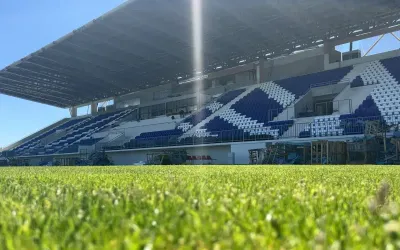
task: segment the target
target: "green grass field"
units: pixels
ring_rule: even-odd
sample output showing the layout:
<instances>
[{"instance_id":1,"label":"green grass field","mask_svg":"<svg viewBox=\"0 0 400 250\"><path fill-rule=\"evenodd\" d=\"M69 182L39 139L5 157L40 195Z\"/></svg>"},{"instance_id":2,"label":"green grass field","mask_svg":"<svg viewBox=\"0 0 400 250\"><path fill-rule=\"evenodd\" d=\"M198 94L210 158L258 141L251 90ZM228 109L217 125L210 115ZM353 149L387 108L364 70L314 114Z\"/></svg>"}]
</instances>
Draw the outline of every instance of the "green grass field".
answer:
<instances>
[{"instance_id":1,"label":"green grass field","mask_svg":"<svg viewBox=\"0 0 400 250\"><path fill-rule=\"evenodd\" d=\"M0 168L0 247L6 249L200 249L395 249L400 248L400 225L399 221L400 189L400 167L310 167L226 166L204 167L191 166L161 167L142 166L138 167L88 167Z\"/></svg>"}]
</instances>

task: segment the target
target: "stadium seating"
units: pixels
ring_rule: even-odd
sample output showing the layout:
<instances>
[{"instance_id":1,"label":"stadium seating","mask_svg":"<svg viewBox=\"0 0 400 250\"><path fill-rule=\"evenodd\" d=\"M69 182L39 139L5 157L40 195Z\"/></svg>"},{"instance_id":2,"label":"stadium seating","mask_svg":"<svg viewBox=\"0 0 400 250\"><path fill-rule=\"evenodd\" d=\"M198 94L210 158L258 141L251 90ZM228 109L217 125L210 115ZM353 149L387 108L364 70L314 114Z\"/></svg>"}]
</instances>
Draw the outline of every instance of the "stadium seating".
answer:
<instances>
[{"instance_id":1,"label":"stadium seating","mask_svg":"<svg viewBox=\"0 0 400 250\"><path fill-rule=\"evenodd\" d=\"M235 125L235 122L231 122L220 117L216 117L205 125L205 130L202 131L202 135L196 137L213 137L220 141L230 141L260 139L272 139L277 138L283 134L293 123L293 121L286 121L272 122L264 124L258 123L254 123L254 121L245 120L240 122L239 125Z\"/></svg>"},{"instance_id":2,"label":"stadium seating","mask_svg":"<svg viewBox=\"0 0 400 250\"><path fill-rule=\"evenodd\" d=\"M185 132L205 119L211 115L215 109L215 105L213 102L212 106L212 111L207 107L200 109L199 111L185 119L184 119L178 127L178 129L181 129L181 132Z\"/></svg>"},{"instance_id":3,"label":"stadium seating","mask_svg":"<svg viewBox=\"0 0 400 250\"><path fill-rule=\"evenodd\" d=\"M136 137L137 139L144 138L155 138L165 136L171 136L175 135L178 136L182 134L182 130L176 129L172 129L174 130L169 130L159 131L143 133Z\"/></svg>"},{"instance_id":4,"label":"stadium seating","mask_svg":"<svg viewBox=\"0 0 400 250\"><path fill-rule=\"evenodd\" d=\"M268 111L273 110L283 110L283 106L275 100L271 98L263 91L259 88L257 88L233 105L231 110L227 115L228 120L233 119L238 120L238 122L245 123L250 126L250 124L246 122L246 119L236 117L240 115L246 116L247 120L257 121L261 123L266 123L273 119L272 114Z\"/></svg>"},{"instance_id":5,"label":"stadium seating","mask_svg":"<svg viewBox=\"0 0 400 250\"><path fill-rule=\"evenodd\" d=\"M294 94L295 94L296 99L305 94L309 90L312 85L317 84L321 85L322 83L331 84L337 83L340 81L351 71L352 67L345 67L337 69L330 70L317 73L294 77L277 81L275 83Z\"/></svg>"},{"instance_id":6,"label":"stadium seating","mask_svg":"<svg viewBox=\"0 0 400 250\"><path fill-rule=\"evenodd\" d=\"M104 138L90 138L86 139L83 139L78 142L79 145L84 146L91 146L102 140Z\"/></svg>"},{"instance_id":7,"label":"stadium seating","mask_svg":"<svg viewBox=\"0 0 400 250\"><path fill-rule=\"evenodd\" d=\"M371 62L366 69L361 75L361 77L365 85L377 84L371 93L355 111L353 114L343 115L339 118L342 120L350 120L345 124L357 124L354 126L362 127L362 121L374 119L382 120L389 125L398 124L400 120L400 86L396 78L398 75L399 62L399 57ZM345 129L345 134L356 133L356 132L363 133L363 129L352 130Z\"/></svg>"},{"instance_id":8,"label":"stadium seating","mask_svg":"<svg viewBox=\"0 0 400 250\"><path fill-rule=\"evenodd\" d=\"M125 143L125 148L143 147L146 145L161 146L165 145L169 145L174 142L178 145L177 137L182 136L186 132L201 122L212 114L216 112L222 107L232 101L246 90L244 88L230 91L222 95L212 102L192 115L183 120L175 129L171 130L159 131L144 133L141 134L134 139L127 143ZM204 137L210 133L200 130L194 131L194 136L199 137Z\"/></svg>"},{"instance_id":9,"label":"stadium seating","mask_svg":"<svg viewBox=\"0 0 400 250\"><path fill-rule=\"evenodd\" d=\"M233 100L238 96L243 93L246 89L240 88L242 89L239 89L231 91L228 92L219 97L216 102L220 103L224 105L228 104L229 102Z\"/></svg>"},{"instance_id":10,"label":"stadium seating","mask_svg":"<svg viewBox=\"0 0 400 250\"><path fill-rule=\"evenodd\" d=\"M365 121L374 120L378 120L389 125L399 124L400 120L400 86L396 77L400 77L399 70L400 57L396 57L379 61L375 61L368 63L364 71L352 81L351 87L361 87L365 85L376 85L371 93L352 114L344 114L339 116L325 117L317 117L306 130L301 132L299 137L322 136L347 135L364 134Z\"/></svg>"},{"instance_id":11,"label":"stadium seating","mask_svg":"<svg viewBox=\"0 0 400 250\"><path fill-rule=\"evenodd\" d=\"M79 149L79 146L92 146L94 145L103 139L104 138L99 138L93 139L95 138L90 138L88 139L83 139L76 143L66 147L58 152L61 153L77 153Z\"/></svg>"},{"instance_id":12,"label":"stadium seating","mask_svg":"<svg viewBox=\"0 0 400 250\"><path fill-rule=\"evenodd\" d=\"M121 141L121 145L107 147L108 150L114 150L149 147L162 147L178 145L184 145L280 139L284 136L297 136L302 138L353 135L364 133L365 122L371 120L379 120L389 125L400 123L400 86L397 79L400 79L400 57L364 63L359 67L360 71L354 71L350 88L363 88L368 91L356 103L361 103L351 114L344 114L334 113L333 115L308 118L308 124L303 123L300 131L295 128L285 134L295 124L295 120L276 121L283 118L279 115L312 88L342 82L354 67L347 67L281 80L268 82L232 91L225 93L193 114L186 118L173 129L142 133L138 136ZM92 146L99 142L104 136L95 139L91 136L107 127L116 123L129 112L125 110L83 118L70 120L56 128L45 133L14 149L19 155L32 154L76 153L80 146ZM46 145L42 145L41 140L58 130L67 130L66 135Z\"/></svg>"},{"instance_id":13,"label":"stadium seating","mask_svg":"<svg viewBox=\"0 0 400 250\"><path fill-rule=\"evenodd\" d=\"M111 125L127 115L132 111L130 110L125 110L121 111L118 111L99 115L94 117L81 125L63 137L45 146L45 150L46 154L51 154L56 152L62 149L69 147L77 142L88 139L93 134L100 131L106 127Z\"/></svg>"},{"instance_id":14,"label":"stadium seating","mask_svg":"<svg viewBox=\"0 0 400 250\"><path fill-rule=\"evenodd\" d=\"M352 81L351 86L352 88L364 86L365 85L361 77L359 76L358 76Z\"/></svg>"},{"instance_id":15,"label":"stadium seating","mask_svg":"<svg viewBox=\"0 0 400 250\"><path fill-rule=\"evenodd\" d=\"M88 119L89 118L78 118L74 119L69 120L57 127L47 131L40 135L22 144L12 150L14 152L18 155L24 154L25 151L32 150L42 142L42 140L58 131L72 129L78 124Z\"/></svg>"},{"instance_id":16,"label":"stadium seating","mask_svg":"<svg viewBox=\"0 0 400 250\"><path fill-rule=\"evenodd\" d=\"M19 155L36 155L53 154L58 152L63 153L68 153L77 152L79 145L83 145L87 146L95 144L100 139L92 139L91 135L117 122L131 112L131 110L127 109L99 115L87 118L77 119L79 122L75 121L71 124L62 126L62 128L66 128L68 132L66 135L50 143L43 145L37 144L27 150L19 152Z\"/></svg>"},{"instance_id":17,"label":"stadium seating","mask_svg":"<svg viewBox=\"0 0 400 250\"><path fill-rule=\"evenodd\" d=\"M216 100L211 103L194 114L190 116L183 120L179 126L177 128L185 132L187 131L201 122L212 114L219 110L219 109L233 100L245 91L245 89L241 88L243 89L239 89L231 91L230 91L222 95Z\"/></svg>"},{"instance_id":18,"label":"stadium seating","mask_svg":"<svg viewBox=\"0 0 400 250\"><path fill-rule=\"evenodd\" d=\"M324 83L334 84L342 80L345 75L349 73L352 67L348 67L283 80L275 82L268 82L260 84L246 95L238 99L236 98L246 90L244 88L226 93L213 102L183 121L173 130L151 132L142 134L124 145L125 148L146 147L206 143L237 141L248 140L263 140L278 139L294 124L294 120L281 121L273 122L275 118L298 98L303 95L311 88L313 84ZM216 112L219 112L216 116L200 128L189 133L185 133L211 115ZM324 133L328 135L341 134L340 130L335 128L335 130ZM220 112L221 108L235 99L236 100L231 106ZM323 134L322 124L321 120L321 128L315 127ZM337 115L335 125L340 120Z\"/></svg>"},{"instance_id":19,"label":"stadium seating","mask_svg":"<svg viewBox=\"0 0 400 250\"><path fill-rule=\"evenodd\" d=\"M211 137L215 140L224 141L235 141L240 139L244 140L259 139L272 139L277 138L283 134L293 123L294 121L272 122L274 118L295 100L295 95L273 82L267 82L261 84L246 95L237 101L229 108L218 114L219 115L207 123L201 129L201 131L196 131L193 136L198 137Z\"/></svg>"},{"instance_id":20,"label":"stadium seating","mask_svg":"<svg viewBox=\"0 0 400 250\"><path fill-rule=\"evenodd\" d=\"M300 137L303 138L313 136L313 137L330 136L335 136L342 135L343 133L343 129L341 129L340 124L340 116L338 115L334 115L330 116L326 116L318 117L314 118L314 120L306 130L300 134Z\"/></svg>"},{"instance_id":21,"label":"stadium seating","mask_svg":"<svg viewBox=\"0 0 400 250\"><path fill-rule=\"evenodd\" d=\"M394 79L396 81L399 83L400 81L400 72L399 68L400 62L400 57L394 57L392 58L384 59L380 61L381 63L391 75Z\"/></svg>"}]
</instances>

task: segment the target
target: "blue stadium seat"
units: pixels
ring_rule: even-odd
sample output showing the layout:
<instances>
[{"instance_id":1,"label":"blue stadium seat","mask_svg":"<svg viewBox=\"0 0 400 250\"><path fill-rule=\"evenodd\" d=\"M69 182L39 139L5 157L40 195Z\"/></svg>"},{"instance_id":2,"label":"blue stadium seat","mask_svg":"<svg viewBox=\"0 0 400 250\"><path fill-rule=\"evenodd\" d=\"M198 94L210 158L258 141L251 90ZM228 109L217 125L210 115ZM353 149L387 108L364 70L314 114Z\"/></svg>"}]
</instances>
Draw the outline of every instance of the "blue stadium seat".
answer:
<instances>
[{"instance_id":1,"label":"blue stadium seat","mask_svg":"<svg viewBox=\"0 0 400 250\"><path fill-rule=\"evenodd\" d=\"M294 77L277 81L275 83L286 89L292 93L296 94L296 99L303 95L307 93L307 92L313 84L330 83L336 83L343 79L347 74L351 71L352 67L345 67L337 69L330 70L317 73Z\"/></svg>"},{"instance_id":2,"label":"blue stadium seat","mask_svg":"<svg viewBox=\"0 0 400 250\"><path fill-rule=\"evenodd\" d=\"M238 113L245 116L262 123L266 123L268 122L278 115L278 113L270 113L270 110L283 110L283 106L273 99L268 96L265 92L258 88L256 88L250 93L246 96L230 107Z\"/></svg>"},{"instance_id":3,"label":"blue stadium seat","mask_svg":"<svg viewBox=\"0 0 400 250\"><path fill-rule=\"evenodd\" d=\"M224 94L217 99L217 103L218 102L222 104L225 105L232 101L233 100L245 91L247 89L239 89L231 91L230 91Z\"/></svg>"}]
</instances>

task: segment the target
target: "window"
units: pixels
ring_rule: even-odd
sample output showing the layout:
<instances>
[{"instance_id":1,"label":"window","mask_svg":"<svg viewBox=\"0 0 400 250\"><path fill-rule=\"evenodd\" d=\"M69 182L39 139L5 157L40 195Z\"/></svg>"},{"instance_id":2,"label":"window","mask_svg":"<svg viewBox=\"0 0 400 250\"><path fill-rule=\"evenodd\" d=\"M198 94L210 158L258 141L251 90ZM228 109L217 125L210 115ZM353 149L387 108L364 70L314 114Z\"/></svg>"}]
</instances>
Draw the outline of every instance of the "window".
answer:
<instances>
[{"instance_id":1,"label":"window","mask_svg":"<svg viewBox=\"0 0 400 250\"><path fill-rule=\"evenodd\" d=\"M153 92L153 100L159 100L168 98L170 91L171 90L161 90Z\"/></svg>"}]
</instances>

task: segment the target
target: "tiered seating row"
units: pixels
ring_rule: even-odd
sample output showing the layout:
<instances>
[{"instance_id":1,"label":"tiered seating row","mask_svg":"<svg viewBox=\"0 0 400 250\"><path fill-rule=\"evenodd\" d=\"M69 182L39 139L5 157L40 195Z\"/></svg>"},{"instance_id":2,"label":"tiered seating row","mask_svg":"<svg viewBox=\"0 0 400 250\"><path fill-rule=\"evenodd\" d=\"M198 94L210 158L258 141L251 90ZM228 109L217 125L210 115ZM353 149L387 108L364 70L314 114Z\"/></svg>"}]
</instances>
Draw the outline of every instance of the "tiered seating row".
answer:
<instances>
[{"instance_id":1,"label":"tiered seating row","mask_svg":"<svg viewBox=\"0 0 400 250\"><path fill-rule=\"evenodd\" d=\"M180 129L184 131L185 132L202 121L208 117L213 113L210 109L206 108L202 108L202 109L182 121L182 122L178 127L178 129Z\"/></svg>"},{"instance_id":2,"label":"tiered seating row","mask_svg":"<svg viewBox=\"0 0 400 250\"><path fill-rule=\"evenodd\" d=\"M400 57L395 57L393 58L385 59L380 61L383 66L387 69L388 73L392 76L394 80L398 83L400 82Z\"/></svg>"},{"instance_id":3,"label":"tiered seating row","mask_svg":"<svg viewBox=\"0 0 400 250\"><path fill-rule=\"evenodd\" d=\"M340 117L341 116L338 115L334 116L327 116L314 118L314 122L311 123L310 126L300 133L300 138L304 138L312 136L314 137L329 136L334 136L343 135L343 129L340 128Z\"/></svg>"},{"instance_id":4,"label":"tiered seating row","mask_svg":"<svg viewBox=\"0 0 400 250\"><path fill-rule=\"evenodd\" d=\"M228 109L213 119L200 129L189 135L179 136L180 131L187 131L213 113L219 110L223 105L234 99L228 98L230 94L226 94L200 112L198 120L193 116L186 126L178 127L178 132L174 135L159 133L151 136L161 136L163 139L149 140L147 145L139 145L134 141L129 145L125 145L131 147L183 145L187 144L210 143L265 139L279 139L292 125L294 121L273 122L274 118L298 98L306 93L311 87L323 83L333 84L342 81L354 67L346 67L333 70L316 73L263 84L239 100ZM400 89L397 81L400 77L400 59L396 58L368 63L363 71L352 81L352 87L361 87L365 85L376 85L370 96L366 98L353 114L345 115L335 115L315 118L306 131L301 132L299 137L322 136L335 136L362 133L365 121L370 120L384 119L388 124L400 122Z\"/></svg>"},{"instance_id":5,"label":"tiered seating row","mask_svg":"<svg viewBox=\"0 0 400 250\"><path fill-rule=\"evenodd\" d=\"M231 107L235 112L261 123L267 123L274 119L273 115L277 116L277 112L275 113L270 113L270 110L279 110L283 111L283 106L275 100L271 98L263 91L259 88L256 88L250 93L244 97L236 103Z\"/></svg>"},{"instance_id":6,"label":"tiered seating row","mask_svg":"<svg viewBox=\"0 0 400 250\"><path fill-rule=\"evenodd\" d=\"M379 62L381 61L374 61L370 63L369 63L365 70L360 74L360 78L361 78L364 85L371 85L381 83L385 83L389 80L390 80L388 76L390 76L388 73L387 69Z\"/></svg>"},{"instance_id":7,"label":"tiered seating row","mask_svg":"<svg viewBox=\"0 0 400 250\"><path fill-rule=\"evenodd\" d=\"M243 89L239 89L231 91L228 92L219 97L216 102L220 103L224 105L226 105L227 104L233 100L245 91L247 89L241 88Z\"/></svg>"},{"instance_id":8,"label":"tiered seating row","mask_svg":"<svg viewBox=\"0 0 400 250\"><path fill-rule=\"evenodd\" d=\"M76 119L71 119L57 127L50 130L46 132L19 146L12 150L14 151L18 154L23 154L25 150L33 149L33 148L41 142L41 140L51 135L57 131L60 130L66 129L71 127L86 119L87 118L80 118Z\"/></svg>"},{"instance_id":9,"label":"tiered seating row","mask_svg":"<svg viewBox=\"0 0 400 250\"><path fill-rule=\"evenodd\" d=\"M260 87L261 90L268 94L269 98L273 99L279 103L283 108L285 108L291 104L296 98L294 94L283 88L273 82L268 82L266 83L262 83Z\"/></svg>"},{"instance_id":10,"label":"tiered seating row","mask_svg":"<svg viewBox=\"0 0 400 250\"><path fill-rule=\"evenodd\" d=\"M311 85L318 84L326 82L336 83L340 81L351 71L353 67L345 67L341 68L327 71L295 77L277 81L275 83L294 94L296 99L305 94L310 89Z\"/></svg>"},{"instance_id":11,"label":"tiered seating row","mask_svg":"<svg viewBox=\"0 0 400 250\"><path fill-rule=\"evenodd\" d=\"M377 84L369 96L366 98L353 114L342 115L330 123L330 118L322 118L327 119L322 122L316 120L311 124L309 129L300 133L300 137L319 136L346 135L360 134L364 133L365 122L369 120L377 120L385 123L391 125L400 123L400 87L396 78L400 76L400 57L371 62L360 75L356 77L352 84L352 87L360 87L358 86Z\"/></svg>"},{"instance_id":12,"label":"tiered seating row","mask_svg":"<svg viewBox=\"0 0 400 250\"><path fill-rule=\"evenodd\" d=\"M212 114L219 110L219 109L233 100L245 91L247 89L239 89L231 91L230 91L226 93L221 96L215 101L203 108L199 111L194 114L183 120L179 126L177 128L185 132L187 131L201 122Z\"/></svg>"},{"instance_id":13,"label":"tiered seating row","mask_svg":"<svg viewBox=\"0 0 400 250\"><path fill-rule=\"evenodd\" d=\"M293 123L293 121L285 121L281 124L277 125L270 124L274 118L296 99L307 92L312 84L334 81L340 82L345 75L349 73L352 67L347 67L334 70L282 80L275 83L271 82L264 83L242 98L234 104L227 110L209 122L202 128L189 135L181 138L185 140L190 140L190 137L203 138L218 140L222 140L226 137L223 133L233 133L228 131L239 131L237 135L233 135L229 134L228 137L234 136L243 137L264 135L273 138L277 138L285 132ZM220 104L227 104L246 90L243 89L229 92L220 97L217 101L211 104L192 116L184 120L177 128L176 135L179 135L180 131L185 132L195 126L222 107ZM153 138L157 136L169 136L171 135L160 133L152 134ZM225 131L220 133L214 133L218 131Z\"/></svg>"},{"instance_id":14,"label":"tiered seating row","mask_svg":"<svg viewBox=\"0 0 400 250\"><path fill-rule=\"evenodd\" d=\"M73 130L66 135L59 139L53 142L43 146L36 147L27 154L32 155L36 155L53 154L58 152L62 153L71 152L76 152L80 141L89 142L85 140L95 140L90 138L90 136L95 133L116 122L127 115L132 111L130 110L124 110L105 114L103 114L87 119L80 123L75 126Z\"/></svg>"}]
</instances>

